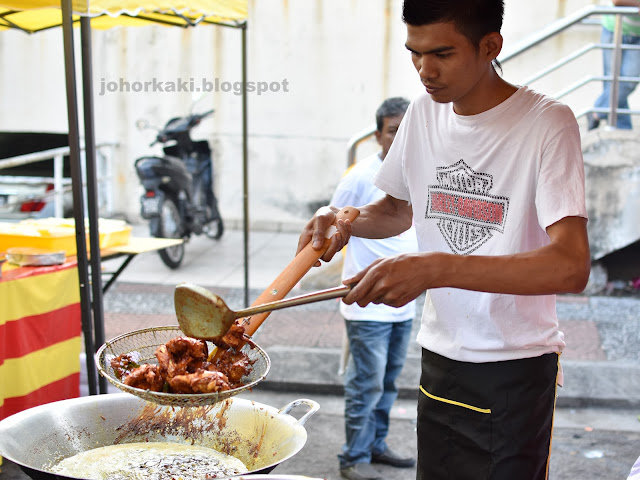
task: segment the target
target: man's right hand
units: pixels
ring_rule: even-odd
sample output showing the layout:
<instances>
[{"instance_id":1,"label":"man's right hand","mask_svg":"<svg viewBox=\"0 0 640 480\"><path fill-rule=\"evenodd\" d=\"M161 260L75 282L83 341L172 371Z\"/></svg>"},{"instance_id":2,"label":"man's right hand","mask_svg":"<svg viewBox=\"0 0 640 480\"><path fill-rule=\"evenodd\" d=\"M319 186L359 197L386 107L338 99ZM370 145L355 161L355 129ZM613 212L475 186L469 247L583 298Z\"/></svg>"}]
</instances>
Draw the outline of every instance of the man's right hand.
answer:
<instances>
[{"instance_id":1,"label":"man's right hand","mask_svg":"<svg viewBox=\"0 0 640 480\"><path fill-rule=\"evenodd\" d=\"M326 231L336 220L336 214L340 209L330 206L326 206L319 209L311 220L305 226L299 238L296 255L310 242L315 250L320 250L324 243ZM337 252L338 252L348 243L352 230L351 221L339 219L336 224L336 232L331 237L331 242L329 248L321 258L324 262L329 262ZM317 262L315 266L320 266L321 262Z\"/></svg>"}]
</instances>

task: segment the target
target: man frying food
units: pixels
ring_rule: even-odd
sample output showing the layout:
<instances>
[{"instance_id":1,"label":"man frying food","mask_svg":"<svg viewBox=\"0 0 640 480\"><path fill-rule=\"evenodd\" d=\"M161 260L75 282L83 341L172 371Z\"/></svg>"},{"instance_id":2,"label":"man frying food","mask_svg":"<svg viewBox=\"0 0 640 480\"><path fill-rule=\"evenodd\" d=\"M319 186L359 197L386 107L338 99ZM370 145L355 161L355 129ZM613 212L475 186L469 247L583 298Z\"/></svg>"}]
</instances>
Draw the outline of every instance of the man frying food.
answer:
<instances>
[{"instance_id":1,"label":"man frying food","mask_svg":"<svg viewBox=\"0 0 640 480\"><path fill-rule=\"evenodd\" d=\"M581 292L589 279L590 260L584 192L584 176L579 131L575 117L567 106L525 87L510 84L497 73L497 59L502 47L501 27L504 10L503 0L404 0L403 15L407 33L406 46L426 92L411 103L374 182L387 195L360 208L360 215L354 222L338 222L338 232L323 259L328 262L352 237L384 238L400 234L415 223L420 251L379 259L344 283L357 284L343 300L347 304L383 303L397 308L427 291L417 342L422 346L422 368L418 406L418 479L547 479L557 384L561 384L559 356L565 345L555 312L555 294ZM298 249L310 242L319 250L326 227L334 221L336 208L321 208L301 233Z\"/></svg>"}]
</instances>

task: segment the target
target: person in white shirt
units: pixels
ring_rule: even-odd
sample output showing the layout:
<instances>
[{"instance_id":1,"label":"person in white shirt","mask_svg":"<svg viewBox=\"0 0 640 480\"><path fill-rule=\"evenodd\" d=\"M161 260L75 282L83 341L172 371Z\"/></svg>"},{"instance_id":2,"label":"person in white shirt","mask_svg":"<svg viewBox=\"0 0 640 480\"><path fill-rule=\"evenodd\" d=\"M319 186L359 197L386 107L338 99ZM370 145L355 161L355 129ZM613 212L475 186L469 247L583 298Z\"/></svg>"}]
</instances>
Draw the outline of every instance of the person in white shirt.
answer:
<instances>
[{"instance_id":1,"label":"person in white shirt","mask_svg":"<svg viewBox=\"0 0 640 480\"><path fill-rule=\"evenodd\" d=\"M354 304L340 303L340 312L344 318L350 353L345 375L345 442L339 455L340 473L347 480L371 480L382 479L381 475L370 463L380 463L402 468L414 467L415 458L403 457L389 448L385 440L389 429L389 415L398 392L395 382L404 365L416 310L415 300L397 308L381 304L370 304L364 307ZM339 208L347 205L358 207L382 198L385 194L372 183L388 152L409 103L405 98L393 97L385 100L376 111L376 127L375 136L381 147L381 151L359 161L347 171L339 183L330 204ZM411 228L395 236L383 239L352 238L346 250L342 274L343 278L350 278L379 258L418 250L415 229Z\"/></svg>"},{"instance_id":2,"label":"person in white shirt","mask_svg":"<svg viewBox=\"0 0 640 480\"><path fill-rule=\"evenodd\" d=\"M415 224L420 252L379 259L343 283L356 284L342 301L363 306L373 302L400 307L427 291L418 342L423 347L418 406L418 479L538 480L547 478L557 384L561 384L559 356L565 345L555 311L555 294L582 292L589 278L590 260L584 192L584 172L578 124L569 107L527 88L510 84L498 74L495 60L502 49L501 27L504 10L503 0L404 0L402 17L407 29L406 46L426 92L410 104L389 152L374 182L387 195L361 208L359 217L351 223L342 221L323 260L329 261L352 237L379 238L395 235ZM320 246L325 228L335 220L335 208L321 208L302 231L298 246Z\"/></svg>"}]
</instances>

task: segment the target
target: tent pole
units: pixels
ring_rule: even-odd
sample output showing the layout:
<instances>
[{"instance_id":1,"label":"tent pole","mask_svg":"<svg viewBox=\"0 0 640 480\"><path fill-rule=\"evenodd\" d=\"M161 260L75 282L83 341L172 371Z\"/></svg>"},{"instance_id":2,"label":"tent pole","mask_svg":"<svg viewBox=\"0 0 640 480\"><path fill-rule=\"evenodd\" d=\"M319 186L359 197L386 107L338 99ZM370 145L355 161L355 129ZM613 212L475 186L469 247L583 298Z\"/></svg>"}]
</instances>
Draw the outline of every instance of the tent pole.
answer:
<instances>
[{"instance_id":1,"label":"tent pole","mask_svg":"<svg viewBox=\"0 0 640 480\"><path fill-rule=\"evenodd\" d=\"M245 306L249 306L249 250L248 246L249 230L249 214L248 179L248 119L247 96L246 89L243 89L242 102L242 118L243 158L243 216L244 238L244 290ZM242 85L247 85L247 23L246 21L241 25L242 39Z\"/></svg>"},{"instance_id":2,"label":"tent pole","mask_svg":"<svg viewBox=\"0 0 640 480\"><path fill-rule=\"evenodd\" d=\"M100 252L99 235L99 207L97 197L98 190L97 181L95 145L95 134L93 109L94 103L92 83L93 74L92 68L91 21L90 17L82 17L80 21L82 65L84 122L85 144L85 159L90 247L90 252ZM99 254L90 255L91 273L92 299L94 338L94 347L101 346L105 341L102 290L101 259ZM107 393L108 385L107 378L98 375L99 394Z\"/></svg>"},{"instance_id":3,"label":"tent pole","mask_svg":"<svg viewBox=\"0 0 640 480\"><path fill-rule=\"evenodd\" d=\"M66 89L69 131L70 163L72 182L73 204L77 252L77 261L80 290L80 303L87 367L88 388L91 395L96 395L97 373L95 367L93 334L91 312L91 300L89 286L85 227L84 223L84 208L80 151L75 66L72 11L71 0L61 0L65 67Z\"/></svg>"}]
</instances>

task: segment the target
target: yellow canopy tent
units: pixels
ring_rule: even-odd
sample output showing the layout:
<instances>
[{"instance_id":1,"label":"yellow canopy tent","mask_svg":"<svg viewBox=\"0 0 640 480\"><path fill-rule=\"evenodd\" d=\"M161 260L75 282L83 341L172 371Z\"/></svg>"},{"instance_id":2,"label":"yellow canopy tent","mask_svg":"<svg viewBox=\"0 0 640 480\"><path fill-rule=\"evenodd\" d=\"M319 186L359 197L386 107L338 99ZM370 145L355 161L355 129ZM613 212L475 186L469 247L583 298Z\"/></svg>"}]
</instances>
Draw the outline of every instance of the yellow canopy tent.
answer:
<instances>
[{"instance_id":1,"label":"yellow canopy tent","mask_svg":"<svg viewBox=\"0 0 640 480\"><path fill-rule=\"evenodd\" d=\"M247 13L247 0L198 0L192 1L150 0L145 1L127 0L100 0L94 1L74 0L71 7L74 22L78 22L82 16L92 18L91 28L104 29L116 26L138 26L153 23L185 27L194 26L201 23L236 26L246 23ZM33 33L62 25L62 12L60 2L53 0L0 0L0 30L16 28L29 33Z\"/></svg>"},{"instance_id":2,"label":"yellow canopy tent","mask_svg":"<svg viewBox=\"0 0 640 480\"><path fill-rule=\"evenodd\" d=\"M73 34L73 25L79 23L81 37L85 152L90 247L92 251L99 251L97 188L93 110L91 42L91 28L105 29L116 26L139 26L157 24L187 28L203 24L213 24L241 29L242 35L242 84L246 84L246 54L247 0L6 0L0 0L0 30L17 29L30 33L61 26L63 33L69 133L70 161L72 182L82 320L90 394L107 392L106 378L98 379L92 352L105 341L104 334L100 256L94 254L90 260L92 281L89 281L89 271L84 220L85 216L80 158L80 142ZM247 104L246 93L243 93L243 175L245 302L248 306L248 179Z\"/></svg>"}]
</instances>

